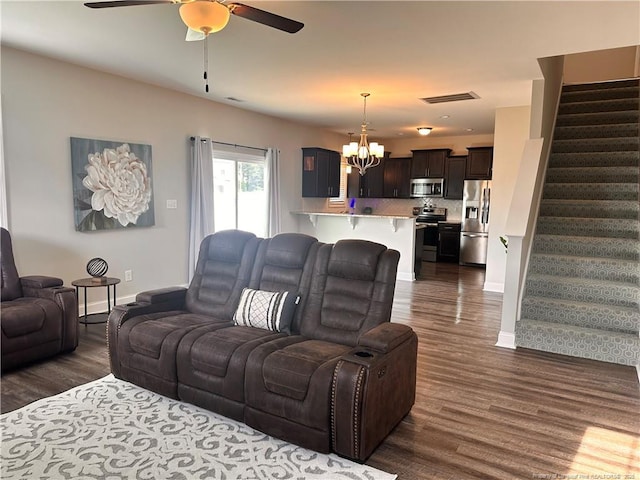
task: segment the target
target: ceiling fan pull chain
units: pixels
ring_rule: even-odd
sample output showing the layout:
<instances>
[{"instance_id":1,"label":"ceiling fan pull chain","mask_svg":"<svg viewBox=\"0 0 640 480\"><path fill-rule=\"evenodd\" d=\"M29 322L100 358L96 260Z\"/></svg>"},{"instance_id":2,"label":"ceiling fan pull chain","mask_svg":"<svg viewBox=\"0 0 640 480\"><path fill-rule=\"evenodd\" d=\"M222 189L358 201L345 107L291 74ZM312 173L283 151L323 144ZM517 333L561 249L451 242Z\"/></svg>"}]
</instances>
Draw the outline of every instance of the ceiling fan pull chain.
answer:
<instances>
[{"instance_id":1,"label":"ceiling fan pull chain","mask_svg":"<svg viewBox=\"0 0 640 480\"><path fill-rule=\"evenodd\" d=\"M208 35L205 37L203 41L204 45L204 60L203 58L204 72L205 92L207 93L209 92L208 73Z\"/></svg>"}]
</instances>

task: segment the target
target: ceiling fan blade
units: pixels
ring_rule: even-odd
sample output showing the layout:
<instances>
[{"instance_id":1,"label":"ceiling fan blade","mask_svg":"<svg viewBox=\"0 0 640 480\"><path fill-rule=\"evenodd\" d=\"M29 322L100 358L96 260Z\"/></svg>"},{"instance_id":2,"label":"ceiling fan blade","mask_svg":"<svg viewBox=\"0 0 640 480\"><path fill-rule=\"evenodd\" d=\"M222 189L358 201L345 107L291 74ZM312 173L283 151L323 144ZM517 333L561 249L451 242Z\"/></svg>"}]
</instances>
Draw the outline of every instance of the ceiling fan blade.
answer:
<instances>
[{"instance_id":1,"label":"ceiling fan blade","mask_svg":"<svg viewBox=\"0 0 640 480\"><path fill-rule=\"evenodd\" d=\"M188 27L186 36L185 41L191 42L192 41L200 41L205 39L205 34L202 32L194 30Z\"/></svg>"},{"instance_id":2,"label":"ceiling fan blade","mask_svg":"<svg viewBox=\"0 0 640 480\"><path fill-rule=\"evenodd\" d=\"M169 3L176 3L171 0L112 0L114 1L92 2L84 3L85 6L91 8L102 8L121 7L128 6L147 5Z\"/></svg>"},{"instance_id":3,"label":"ceiling fan blade","mask_svg":"<svg viewBox=\"0 0 640 480\"><path fill-rule=\"evenodd\" d=\"M304 27L303 23L290 19L262 10L246 5L239 3L230 3L228 6L231 13L249 20L275 28L288 33L295 33Z\"/></svg>"}]
</instances>

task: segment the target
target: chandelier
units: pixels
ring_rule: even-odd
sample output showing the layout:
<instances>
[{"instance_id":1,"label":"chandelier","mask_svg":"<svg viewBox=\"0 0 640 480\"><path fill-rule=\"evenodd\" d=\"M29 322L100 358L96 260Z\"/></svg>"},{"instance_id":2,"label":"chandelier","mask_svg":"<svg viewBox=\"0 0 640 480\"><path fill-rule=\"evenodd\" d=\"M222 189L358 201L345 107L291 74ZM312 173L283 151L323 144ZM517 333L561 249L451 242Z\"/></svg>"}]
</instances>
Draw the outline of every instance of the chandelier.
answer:
<instances>
[{"instance_id":1,"label":"chandelier","mask_svg":"<svg viewBox=\"0 0 640 480\"><path fill-rule=\"evenodd\" d=\"M364 100L364 109L362 126L359 142L351 142L347 145L343 145L343 155L347 160L347 164L356 168L359 170L360 175L364 175L367 169L376 166L380 164L380 160L384 155L384 146L374 142L368 143L366 112L366 101L370 93L360 93Z\"/></svg>"}]
</instances>

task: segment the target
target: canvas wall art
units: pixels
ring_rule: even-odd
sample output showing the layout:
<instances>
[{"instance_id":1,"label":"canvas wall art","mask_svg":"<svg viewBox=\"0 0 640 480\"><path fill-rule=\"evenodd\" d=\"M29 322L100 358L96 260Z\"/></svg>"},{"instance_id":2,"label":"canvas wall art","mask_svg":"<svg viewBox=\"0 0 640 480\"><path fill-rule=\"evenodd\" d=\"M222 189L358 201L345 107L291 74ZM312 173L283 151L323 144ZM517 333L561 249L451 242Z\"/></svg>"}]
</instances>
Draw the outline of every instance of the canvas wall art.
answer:
<instances>
[{"instance_id":1,"label":"canvas wall art","mask_svg":"<svg viewBox=\"0 0 640 480\"><path fill-rule=\"evenodd\" d=\"M152 188L152 157L150 145L79 138L71 137L71 155L72 167L75 223L76 230L84 232L89 231L150 226L154 225L154 214Z\"/></svg>"}]
</instances>

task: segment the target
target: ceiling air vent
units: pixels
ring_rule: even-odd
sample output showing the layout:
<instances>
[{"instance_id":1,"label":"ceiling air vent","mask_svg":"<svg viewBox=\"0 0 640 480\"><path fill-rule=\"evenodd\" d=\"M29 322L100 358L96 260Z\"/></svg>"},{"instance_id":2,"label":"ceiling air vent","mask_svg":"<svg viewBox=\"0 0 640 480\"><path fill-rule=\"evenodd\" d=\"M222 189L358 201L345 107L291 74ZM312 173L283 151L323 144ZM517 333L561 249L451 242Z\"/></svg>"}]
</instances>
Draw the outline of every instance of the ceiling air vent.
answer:
<instances>
[{"instance_id":1,"label":"ceiling air vent","mask_svg":"<svg viewBox=\"0 0 640 480\"><path fill-rule=\"evenodd\" d=\"M471 91L469 92L455 94L439 96L420 98L425 102L431 104L443 103L459 101L476 99L481 98L475 93Z\"/></svg>"}]
</instances>

